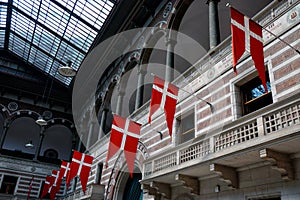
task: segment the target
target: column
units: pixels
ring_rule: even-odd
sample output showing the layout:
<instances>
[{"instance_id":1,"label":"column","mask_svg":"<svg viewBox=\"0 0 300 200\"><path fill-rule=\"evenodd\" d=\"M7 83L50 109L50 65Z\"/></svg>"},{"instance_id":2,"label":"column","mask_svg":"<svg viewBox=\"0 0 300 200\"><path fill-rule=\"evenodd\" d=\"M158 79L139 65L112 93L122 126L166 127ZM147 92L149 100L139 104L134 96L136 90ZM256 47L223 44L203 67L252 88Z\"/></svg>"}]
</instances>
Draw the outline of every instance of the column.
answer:
<instances>
[{"instance_id":1,"label":"column","mask_svg":"<svg viewBox=\"0 0 300 200\"><path fill-rule=\"evenodd\" d=\"M41 147L44 137L44 129L45 131L44 127L41 127L40 134L39 142L37 146L33 160L36 161L38 160L38 157L40 153Z\"/></svg>"},{"instance_id":2,"label":"column","mask_svg":"<svg viewBox=\"0 0 300 200\"><path fill-rule=\"evenodd\" d=\"M116 110L116 114L121 115L122 113L123 97L124 99L125 92L121 91L121 87L122 86L118 85L118 92L117 103Z\"/></svg>"},{"instance_id":3,"label":"column","mask_svg":"<svg viewBox=\"0 0 300 200\"><path fill-rule=\"evenodd\" d=\"M101 119L100 124L100 132L98 138L98 140L105 136L105 131L104 133L106 119L107 117L108 109L106 108L105 107L102 111Z\"/></svg>"},{"instance_id":4,"label":"column","mask_svg":"<svg viewBox=\"0 0 300 200\"><path fill-rule=\"evenodd\" d=\"M177 42L169 36L167 36L168 38L166 40L167 53L166 58L166 69L165 80L169 82L172 82L174 78L174 52L175 46Z\"/></svg>"},{"instance_id":5,"label":"column","mask_svg":"<svg viewBox=\"0 0 300 200\"><path fill-rule=\"evenodd\" d=\"M209 7L209 31L210 49L211 49L217 46L220 42L220 32L219 27L218 10L218 4L219 0L208 0L207 3Z\"/></svg>"},{"instance_id":6,"label":"column","mask_svg":"<svg viewBox=\"0 0 300 200\"><path fill-rule=\"evenodd\" d=\"M5 139L9 126L9 122L7 119L4 121L3 132L1 136L0 143L0 150L2 150Z\"/></svg>"},{"instance_id":7,"label":"column","mask_svg":"<svg viewBox=\"0 0 300 200\"><path fill-rule=\"evenodd\" d=\"M136 96L135 105L135 110L136 110L141 107L143 103L144 87L144 80L146 73L147 72L140 67L142 66L138 66L138 80Z\"/></svg>"},{"instance_id":8,"label":"column","mask_svg":"<svg viewBox=\"0 0 300 200\"><path fill-rule=\"evenodd\" d=\"M88 134L87 138L86 149L88 149L90 145L92 135L94 127L94 126L96 122L92 121L88 124L90 125L89 128Z\"/></svg>"}]
</instances>

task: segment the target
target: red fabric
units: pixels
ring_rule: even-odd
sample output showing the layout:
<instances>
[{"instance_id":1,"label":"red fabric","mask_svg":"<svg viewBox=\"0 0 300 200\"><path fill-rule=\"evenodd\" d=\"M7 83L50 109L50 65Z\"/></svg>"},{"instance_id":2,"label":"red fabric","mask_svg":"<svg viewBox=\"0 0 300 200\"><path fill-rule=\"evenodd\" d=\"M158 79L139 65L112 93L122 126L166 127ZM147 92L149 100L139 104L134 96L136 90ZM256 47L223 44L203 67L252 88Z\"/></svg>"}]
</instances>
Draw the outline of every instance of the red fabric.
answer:
<instances>
[{"instance_id":1,"label":"red fabric","mask_svg":"<svg viewBox=\"0 0 300 200\"><path fill-rule=\"evenodd\" d=\"M73 178L78 175L80 178L81 183L83 192L85 193L86 189L86 187L90 171L93 160L93 157L79 152L78 151L74 151L72 161L70 165L70 171L66 181L68 186ZM83 163L79 163L77 162L81 162L82 159Z\"/></svg>"},{"instance_id":2,"label":"red fabric","mask_svg":"<svg viewBox=\"0 0 300 200\"><path fill-rule=\"evenodd\" d=\"M56 194L59 192L62 180L65 176L66 178L70 170L70 163L65 161L62 161L61 167L59 172L58 173L58 177L51 190L50 197L52 199L54 199ZM68 187L68 185L65 186Z\"/></svg>"},{"instance_id":3,"label":"red fabric","mask_svg":"<svg viewBox=\"0 0 300 200\"><path fill-rule=\"evenodd\" d=\"M60 185L59 184L59 188L57 184L58 184L58 180L60 171L53 170L52 173L52 177L54 177L54 180L52 185L50 189L50 199L52 200L54 199L56 194L59 190Z\"/></svg>"},{"instance_id":4,"label":"red fabric","mask_svg":"<svg viewBox=\"0 0 300 200\"><path fill-rule=\"evenodd\" d=\"M259 76L261 80L266 92L268 92L268 90L266 84L266 79L264 62L263 43L250 35L250 52ZM236 65L238 61L241 57L245 51L245 41L246 41L244 29L243 31L231 23L232 38L233 66L235 72L236 74ZM231 8L231 19L236 21L238 23L244 27L245 27L244 19L244 15L233 8ZM262 27L258 24L253 21L254 20L249 19L249 26L250 32L252 32L259 36L262 40Z\"/></svg>"},{"instance_id":5,"label":"red fabric","mask_svg":"<svg viewBox=\"0 0 300 200\"><path fill-rule=\"evenodd\" d=\"M52 172L51 176L47 176L45 182L41 196L42 199L47 193L51 192L53 184L54 184L56 177L56 176L58 172L56 170L52 170Z\"/></svg>"},{"instance_id":6,"label":"red fabric","mask_svg":"<svg viewBox=\"0 0 300 200\"><path fill-rule=\"evenodd\" d=\"M176 109L176 107L177 99L172 98L167 95L165 103L161 106L165 109L164 110L166 117L167 124L169 132L169 135L172 136L172 129L174 117ZM152 97L150 103L150 110L148 122L151 123L152 117L152 116L160 107L163 102L162 103L162 99L163 95L162 92L158 91L153 87L152 90ZM167 91L178 97L178 94L179 88L174 85L170 83L168 83L168 87ZM155 85L163 90L165 85L165 81L155 76L153 86Z\"/></svg>"},{"instance_id":7,"label":"red fabric","mask_svg":"<svg viewBox=\"0 0 300 200\"><path fill-rule=\"evenodd\" d=\"M34 176L32 176L32 179L31 179L28 192L27 199L28 200L30 199L30 196L31 192L34 179Z\"/></svg>"},{"instance_id":8,"label":"red fabric","mask_svg":"<svg viewBox=\"0 0 300 200\"><path fill-rule=\"evenodd\" d=\"M52 177L53 176L47 176L45 181L41 195L41 198L43 198L48 192L51 185L50 184Z\"/></svg>"},{"instance_id":9,"label":"red fabric","mask_svg":"<svg viewBox=\"0 0 300 200\"><path fill-rule=\"evenodd\" d=\"M129 121L128 130L125 130L126 123L126 119L118 115L114 115L113 125L112 128L110 137L110 141L107 155L106 162L107 163L119 150L124 151L124 153L129 171L131 176L131 178L134 170L134 163L136 155L137 147L140 134L141 124L139 124L135 122L128 119ZM124 138L124 131L127 131L134 135L134 137L127 134ZM125 149L120 148L122 147L122 141L125 140L124 146L123 148ZM113 126L120 128L122 130L116 130Z\"/></svg>"},{"instance_id":10,"label":"red fabric","mask_svg":"<svg viewBox=\"0 0 300 200\"><path fill-rule=\"evenodd\" d=\"M236 68L237 63L238 61L244 53L245 49L245 32L232 24L231 23L232 41L232 46L233 64L233 68L235 73L237 73ZM244 23L244 15L232 8L231 9L231 19L232 19L236 21L243 26L245 26Z\"/></svg>"}]
</instances>

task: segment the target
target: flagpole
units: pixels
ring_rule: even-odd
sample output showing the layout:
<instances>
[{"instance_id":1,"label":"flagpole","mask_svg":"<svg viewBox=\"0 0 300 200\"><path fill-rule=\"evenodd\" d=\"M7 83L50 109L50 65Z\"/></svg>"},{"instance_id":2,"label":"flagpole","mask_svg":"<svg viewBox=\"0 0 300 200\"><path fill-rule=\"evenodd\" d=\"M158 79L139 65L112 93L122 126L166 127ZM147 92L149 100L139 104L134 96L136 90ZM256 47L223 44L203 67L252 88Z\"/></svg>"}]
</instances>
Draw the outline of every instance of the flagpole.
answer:
<instances>
[{"instance_id":1,"label":"flagpole","mask_svg":"<svg viewBox=\"0 0 300 200\"><path fill-rule=\"evenodd\" d=\"M280 37L276 35L272 32L266 28L261 25L258 24L261 28L273 36L277 39L279 40L292 49L297 53L300 55L300 50L299 50L292 46L284 40L280 38ZM226 6L230 8L232 7L230 3L227 3Z\"/></svg>"}]
</instances>

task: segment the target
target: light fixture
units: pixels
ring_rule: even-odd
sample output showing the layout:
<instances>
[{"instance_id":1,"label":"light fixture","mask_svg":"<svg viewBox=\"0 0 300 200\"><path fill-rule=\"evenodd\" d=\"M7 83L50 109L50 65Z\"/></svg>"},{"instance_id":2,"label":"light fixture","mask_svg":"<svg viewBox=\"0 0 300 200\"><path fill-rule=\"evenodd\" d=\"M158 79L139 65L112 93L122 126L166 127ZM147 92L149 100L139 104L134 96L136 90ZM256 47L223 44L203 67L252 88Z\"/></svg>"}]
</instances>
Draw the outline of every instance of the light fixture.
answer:
<instances>
[{"instance_id":1,"label":"light fixture","mask_svg":"<svg viewBox=\"0 0 300 200\"><path fill-rule=\"evenodd\" d=\"M29 142L25 144L25 147L29 149L35 148L34 147L34 146L31 139L30 141L29 141Z\"/></svg>"},{"instance_id":2,"label":"light fixture","mask_svg":"<svg viewBox=\"0 0 300 200\"><path fill-rule=\"evenodd\" d=\"M76 71L71 67L72 62L69 60L68 59L67 64L66 66L59 67L58 70L59 74L63 75L61 76L70 77L74 77L76 75Z\"/></svg>"},{"instance_id":3,"label":"light fixture","mask_svg":"<svg viewBox=\"0 0 300 200\"><path fill-rule=\"evenodd\" d=\"M43 126L47 125L47 123L43 118L41 115L35 122L41 126Z\"/></svg>"}]
</instances>

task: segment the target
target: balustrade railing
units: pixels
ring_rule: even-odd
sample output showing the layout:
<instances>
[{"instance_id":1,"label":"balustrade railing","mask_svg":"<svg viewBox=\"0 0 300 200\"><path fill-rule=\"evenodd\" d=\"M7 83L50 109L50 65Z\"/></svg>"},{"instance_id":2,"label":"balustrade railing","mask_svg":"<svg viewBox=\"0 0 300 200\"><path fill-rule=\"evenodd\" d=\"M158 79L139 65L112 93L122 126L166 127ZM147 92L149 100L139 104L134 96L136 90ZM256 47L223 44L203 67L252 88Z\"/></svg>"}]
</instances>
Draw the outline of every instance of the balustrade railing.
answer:
<instances>
[{"instance_id":1,"label":"balustrade railing","mask_svg":"<svg viewBox=\"0 0 300 200\"><path fill-rule=\"evenodd\" d=\"M222 152L222 150L231 148L241 144L242 142L244 148L256 145L265 140L260 140L260 138L266 138L271 134L275 134L285 128L297 125L300 125L300 100L298 94L294 100L290 102L288 98L286 101L275 103L262 109L258 112L251 114L240 119L238 123L234 122L231 128L229 124L226 129L219 133L213 134L202 139L194 142L189 145L180 146L168 149L166 153L163 152L146 160L144 166L144 178L154 175L158 172L164 171L170 169L171 172L173 167L187 166L189 162L194 161L198 159L199 162L212 158L214 153ZM207 155L211 155L209 158Z\"/></svg>"}]
</instances>

